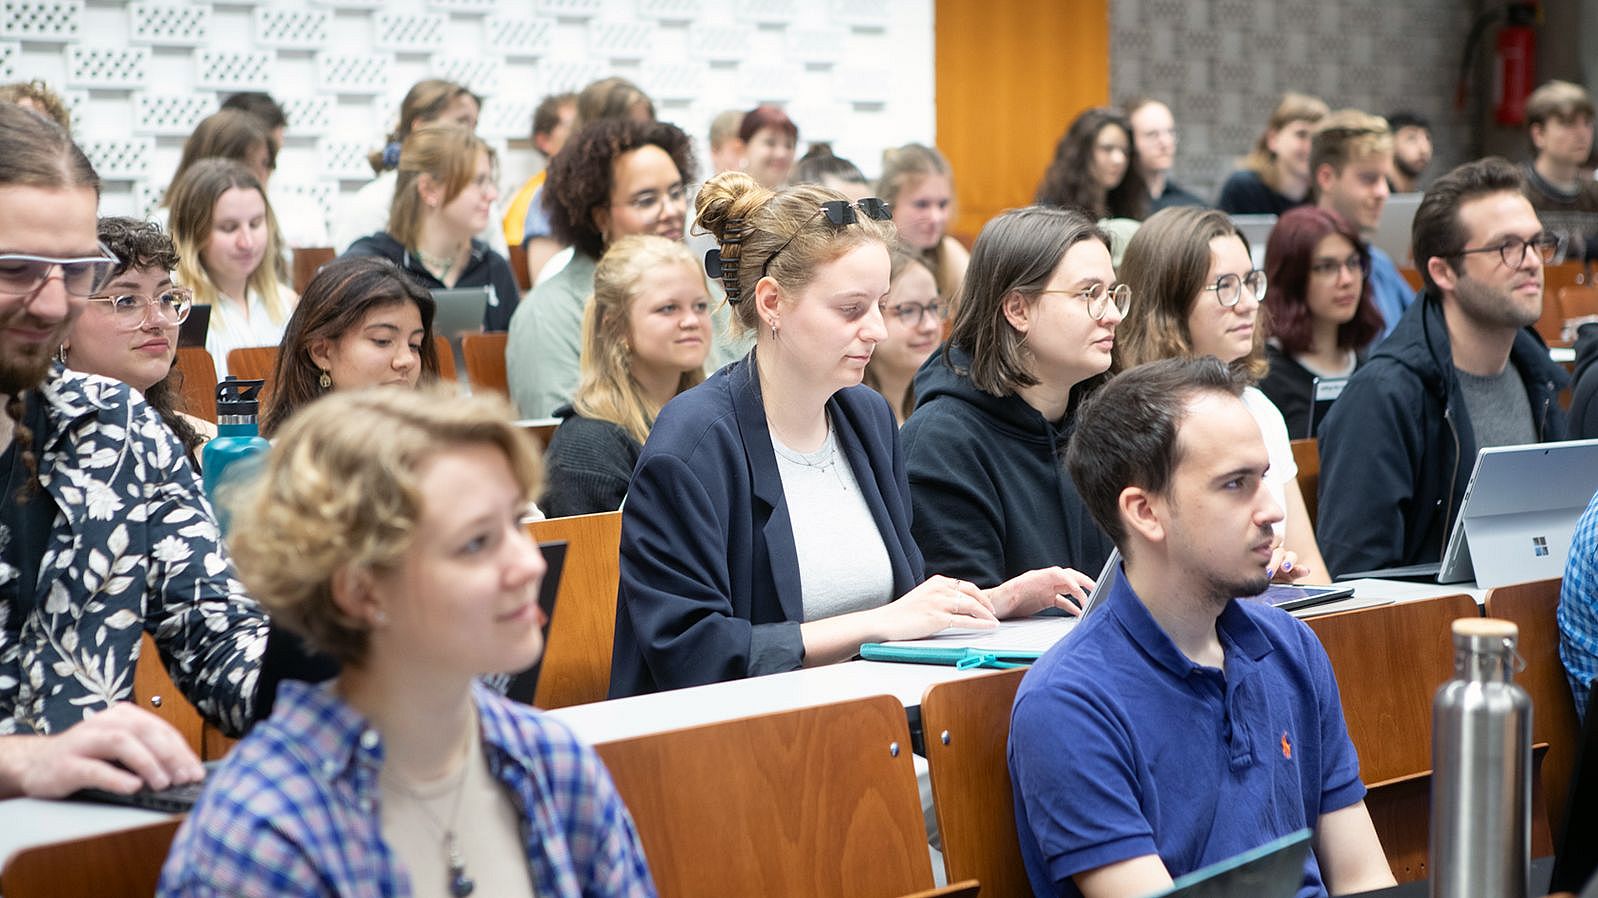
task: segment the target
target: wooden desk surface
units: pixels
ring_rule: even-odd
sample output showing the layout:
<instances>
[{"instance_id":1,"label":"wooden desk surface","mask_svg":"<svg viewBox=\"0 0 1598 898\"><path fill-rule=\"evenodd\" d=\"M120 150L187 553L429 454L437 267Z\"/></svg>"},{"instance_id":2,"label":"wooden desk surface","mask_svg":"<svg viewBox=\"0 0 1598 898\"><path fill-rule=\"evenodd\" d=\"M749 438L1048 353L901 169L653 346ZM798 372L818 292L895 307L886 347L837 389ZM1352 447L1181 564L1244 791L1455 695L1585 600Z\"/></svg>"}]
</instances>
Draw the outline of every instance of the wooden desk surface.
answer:
<instances>
[{"instance_id":1,"label":"wooden desk surface","mask_svg":"<svg viewBox=\"0 0 1598 898\"><path fill-rule=\"evenodd\" d=\"M33 846L83 838L146 825L171 819L176 815L112 805L72 801L54 801L23 798L0 800L0 867L17 851Z\"/></svg>"},{"instance_id":2,"label":"wooden desk surface","mask_svg":"<svg viewBox=\"0 0 1598 898\"><path fill-rule=\"evenodd\" d=\"M934 684L974 676L984 671L959 671L951 666L856 661L570 707L545 712L570 727L586 743L597 744L656 732L882 694L894 696L906 708L918 707L925 690Z\"/></svg>"}]
</instances>

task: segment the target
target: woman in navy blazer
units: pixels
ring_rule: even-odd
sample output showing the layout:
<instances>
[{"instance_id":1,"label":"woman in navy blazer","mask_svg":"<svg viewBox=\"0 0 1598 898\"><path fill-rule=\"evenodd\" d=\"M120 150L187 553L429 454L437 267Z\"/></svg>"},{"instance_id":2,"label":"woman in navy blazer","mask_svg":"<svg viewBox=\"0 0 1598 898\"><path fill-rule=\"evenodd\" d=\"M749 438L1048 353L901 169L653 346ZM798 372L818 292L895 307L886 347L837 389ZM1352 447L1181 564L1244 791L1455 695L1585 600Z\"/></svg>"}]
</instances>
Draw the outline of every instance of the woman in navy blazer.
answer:
<instances>
[{"instance_id":1,"label":"woman in navy blazer","mask_svg":"<svg viewBox=\"0 0 1598 898\"><path fill-rule=\"evenodd\" d=\"M696 204L697 219L721 244L706 260L711 275L722 279L739 325L756 331L756 350L668 403L654 424L639 460L623 510L620 586L610 692L615 697L783 671L850 658L865 641L920 638L950 626L993 627L999 617L1034 613L1047 606L1073 607L1060 593L1083 597L1086 577L1058 568L1031 571L988 591L944 576L925 579L922 557L911 536L909 491L894 416L882 396L860 383L867 360L884 334L881 306L888 291L890 212L874 198L851 204L840 194L811 184L770 192L742 173L729 172L704 184ZM848 468L839 478L855 488L883 544L892 591L870 596L858 609L807 620L801 550L774 443L784 446L787 459L833 445ZM877 554L877 546L861 546L861 557Z\"/></svg>"}]
</instances>

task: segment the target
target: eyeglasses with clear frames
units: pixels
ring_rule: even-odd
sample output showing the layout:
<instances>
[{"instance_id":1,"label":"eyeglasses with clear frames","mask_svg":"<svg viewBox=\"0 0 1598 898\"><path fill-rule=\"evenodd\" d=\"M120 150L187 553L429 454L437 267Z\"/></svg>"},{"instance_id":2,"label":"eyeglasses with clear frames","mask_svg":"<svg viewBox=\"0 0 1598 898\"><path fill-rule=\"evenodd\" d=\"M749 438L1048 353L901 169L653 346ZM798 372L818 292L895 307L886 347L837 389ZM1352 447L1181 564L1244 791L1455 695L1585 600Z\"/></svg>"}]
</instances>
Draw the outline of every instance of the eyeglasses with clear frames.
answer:
<instances>
[{"instance_id":1,"label":"eyeglasses with clear frames","mask_svg":"<svg viewBox=\"0 0 1598 898\"><path fill-rule=\"evenodd\" d=\"M192 308L192 291L182 287L172 287L153 297L134 293L89 296L89 302L106 303L114 314L117 325L130 331L143 326L150 321L152 309L158 309L161 318L171 325L182 324L188 317Z\"/></svg>"},{"instance_id":2,"label":"eyeglasses with clear frames","mask_svg":"<svg viewBox=\"0 0 1598 898\"><path fill-rule=\"evenodd\" d=\"M897 319L901 326L912 328L920 325L928 315L935 322L941 322L944 318L946 310L941 303L934 301L929 303L907 302L884 309L885 315L891 316Z\"/></svg>"},{"instance_id":3,"label":"eyeglasses with clear frames","mask_svg":"<svg viewBox=\"0 0 1598 898\"><path fill-rule=\"evenodd\" d=\"M1038 295L1056 294L1077 297L1085 302L1090 316L1096 320L1102 320L1112 302L1119 313L1124 316L1129 308L1132 292L1130 286L1124 283L1109 285L1099 282L1081 290L1046 290L1038 291Z\"/></svg>"},{"instance_id":4,"label":"eyeglasses with clear frames","mask_svg":"<svg viewBox=\"0 0 1598 898\"><path fill-rule=\"evenodd\" d=\"M60 258L16 253L0 254L0 295L16 297L30 297L42 288L54 270L60 269L64 290L71 295L85 297L93 295L111 274L118 261L112 252L102 244L99 248L101 256Z\"/></svg>"},{"instance_id":5,"label":"eyeglasses with clear frames","mask_svg":"<svg viewBox=\"0 0 1598 898\"><path fill-rule=\"evenodd\" d=\"M1533 248L1542 262L1546 264L1554 261L1558 255L1564 242L1562 237L1551 232L1544 231L1526 239L1516 236L1511 236L1494 245L1460 250L1455 256L1463 257L1467 255L1497 251L1506 267L1518 270L1525 262L1527 248Z\"/></svg>"},{"instance_id":6,"label":"eyeglasses with clear frames","mask_svg":"<svg viewBox=\"0 0 1598 898\"><path fill-rule=\"evenodd\" d=\"M673 185L664 192L651 190L640 194L627 200L624 205L643 215L651 215L656 214L664 202L668 201L676 206L686 202L686 187L680 182Z\"/></svg>"},{"instance_id":7,"label":"eyeglasses with clear frames","mask_svg":"<svg viewBox=\"0 0 1598 898\"><path fill-rule=\"evenodd\" d=\"M1218 301L1223 308L1233 308L1240 302L1242 289L1247 288L1251 296L1257 301L1262 301L1266 292L1267 280L1264 271L1255 269L1242 276L1232 273L1222 275L1212 284L1208 285L1204 289L1215 293Z\"/></svg>"},{"instance_id":8,"label":"eyeglasses with clear frames","mask_svg":"<svg viewBox=\"0 0 1598 898\"><path fill-rule=\"evenodd\" d=\"M1311 264L1310 271L1312 275L1327 280L1335 279L1345 270L1356 279L1362 278L1366 272L1366 264L1359 254L1353 254L1342 260L1325 258L1317 260Z\"/></svg>"}]
</instances>

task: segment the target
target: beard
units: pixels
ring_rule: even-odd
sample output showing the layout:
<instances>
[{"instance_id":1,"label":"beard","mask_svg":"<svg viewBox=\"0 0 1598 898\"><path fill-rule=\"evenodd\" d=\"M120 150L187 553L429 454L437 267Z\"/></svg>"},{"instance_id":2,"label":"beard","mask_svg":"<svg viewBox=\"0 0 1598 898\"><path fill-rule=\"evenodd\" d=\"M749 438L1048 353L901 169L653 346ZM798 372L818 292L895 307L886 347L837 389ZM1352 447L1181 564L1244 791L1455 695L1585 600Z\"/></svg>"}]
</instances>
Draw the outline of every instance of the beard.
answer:
<instances>
[{"instance_id":1,"label":"beard","mask_svg":"<svg viewBox=\"0 0 1598 898\"><path fill-rule=\"evenodd\" d=\"M49 371L55 349L61 341L48 341L29 350L21 351L12 348L0 355L0 395L17 396L41 383Z\"/></svg>"},{"instance_id":2,"label":"beard","mask_svg":"<svg viewBox=\"0 0 1598 898\"><path fill-rule=\"evenodd\" d=\"M1542 304L1540 299L1535 309L1523 308L1517 304L1510 290L1494 288L1467 276L1462 276L1456 281L1455 294L1460 309L1471 319L1482 325L1518 329L1534 325L1541 316Z\"/></svg>"},{"instance_id":3,"label":"beard","mask_svg":"<svg viewBox=\"0 0 1598 898\"><path fill-rule=\"evenodd\" d=\"M1395 155L1393 161L1394 166L1401 174L1410 179L1417 179L1424 170L1429 161L1426 163L1416 164Z\"/></svg>"}]
</instances>

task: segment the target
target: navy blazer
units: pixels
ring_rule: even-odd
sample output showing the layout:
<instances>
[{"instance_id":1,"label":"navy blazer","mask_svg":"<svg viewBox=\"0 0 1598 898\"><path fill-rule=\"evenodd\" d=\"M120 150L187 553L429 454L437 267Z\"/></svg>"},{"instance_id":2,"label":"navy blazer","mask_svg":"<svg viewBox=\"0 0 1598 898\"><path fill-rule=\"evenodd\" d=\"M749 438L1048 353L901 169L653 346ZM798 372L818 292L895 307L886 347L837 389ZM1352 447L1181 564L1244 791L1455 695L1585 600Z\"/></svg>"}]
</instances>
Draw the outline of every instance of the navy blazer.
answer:
<instances>
[{"instance_id":1,"label":"navy blazer","mask_svg":"<svg viewBox=\"0 0 1598 898\"><path fill-rule=\"evenodd\" d=\"M618 600L610 695L617 697L797 669L803 661L801 582L794 539L752 353L672 400L660 413L640 456L623 509ZM826 402L840 449L845 454L884 541L893 571L894 598L909 591L923 580L923 559L910 533L911 508L907 478L893 415L880 393L858 385L837 392Z\"/></svg>"}]
</instances>

